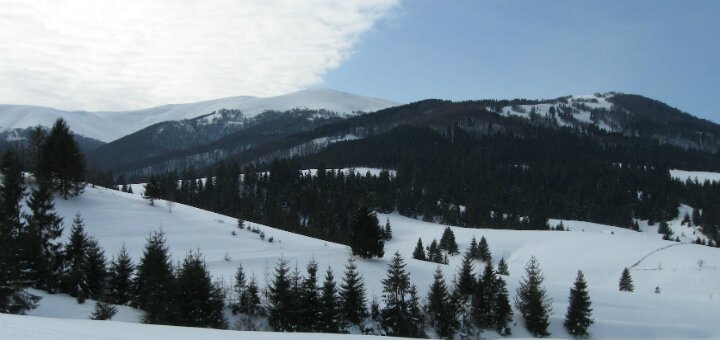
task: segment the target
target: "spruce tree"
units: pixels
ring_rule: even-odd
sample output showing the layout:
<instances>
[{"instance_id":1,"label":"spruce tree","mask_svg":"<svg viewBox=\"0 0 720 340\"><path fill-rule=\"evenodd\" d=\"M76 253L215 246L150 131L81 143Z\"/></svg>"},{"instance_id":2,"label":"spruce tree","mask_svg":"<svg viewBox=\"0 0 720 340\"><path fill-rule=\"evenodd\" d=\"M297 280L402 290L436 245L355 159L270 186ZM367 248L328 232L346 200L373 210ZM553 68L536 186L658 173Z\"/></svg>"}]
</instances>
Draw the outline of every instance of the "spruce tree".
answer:
<instances>
[{"instance_id":1,"label":"spruce tree","mask_svg":"<svg viewBox=\"0 0 720 340\"><path fill-rule=\"evenodd\" d=\"M593 324L591 303L589 295L587 291L587 284L584 278L582 271L578 271L577 277L575 281L574 286L570 291L568 310L565 316L564 327L571 335L578 337L589 337L588 328Z\"/></svg>"},{"instance_id":2,"label":"spruce tree","mask_svg":"<svg viewBox=\"0 0 720 340\"><path fill-rule=\"evenodd\" d=\"M510 325L513 319L513 311L510 303L510 299L506 284L504 280L500 275L496 279L496 303L495 318L494 322L496 331L503 336L511 335Z\"/></svg>"},{"instance_id":3,"label":"spruce tree","mask_svg":"<svg viewBox=\"0 0 720 340\"><path fill-rule=\"evenodd\" d=\"M124 305L131 301L132 293L132 279L134 271L134 265L128 253L124 244L115 258L110 263L108 271L108 285L106 293L106 298L108 302L118 305Z\"/></svg>"},{"instance_id":4,"label":"spruce tree","mask_svg":"<svg viewBox=\"0 0 720 340\"><path fill-rule=\"evenodd\" d=\"M410 277L405 268L406 264L399 252L396 252L391 260L387 270L387 277L382 280L383 288L383 297L385 305L381 312L381 323L387 334L391 336L413 336L414 332L414 326L411 321L408 311L408 295L410 287Z\"/></svg>"},{"instance_id":5,"label":"spruce tree","mask_svg":"<svg viewBox=\"0 0 720 340\"><path fill-rule=\"evenodd\" d=\"M459 249L455 237L454 232L449 228L451 227L446 227L444 231L439 244L439 248L446 251L451 255L455 255L459 253Z\"/></svg>"},{"instance_id":6,"label":"spruce tree","mask_svg":"<svg viewBox=\"0 0 720 340\"><path fill-rule=\"evenodd\" d=\"M75 196L80 194L85 186L85 159L67 124L62 118L58 118L55 122L44 144L41 154L40 169L38 178L48 181L52 184L53 190L59 193L66 199L70 196Z\"/></svg>"},{"instance_id":7,"label":"spruce tree","mask_svg":"<svg viewBox=\"0 0 720 340\"><path fill-rule=\"evenodd\" d=\"M416 246L413 252L413 259L424 261L428 260L427 259L425 253L424 247L422 243L422 240L419 238Z\"/></svg>"},{"instance_id":8,"label":"spruce tree","mask_svg":"<svg viewBox=\"0 0 720 340\"><path fill-rule=\"evenodd\" d=\"M341 302L338 298L336 285L333 274L332 269L328 267L323 285L320 299L319 318L319 331L326 333L335 333L339 332L340 322L340 315L338 306L339 306Z\"/></svg>"},{"instance_id":9,"label":"spruce tree","mask_svg":"<svg viewBox=\"0 0 720 340\"><path fill-rule=\"evenodd\" d=\"M510 275L509 270L507 264L504 259L505 258L501 258L498 264L498 274L501 275L508 276Z\"/></svg>"},{"instance_id":10,"label":"spruce tree","mask_svg":"<svg viewBox=\"0 0 720 340\"><path fill-rule=\"evenodd\" d=\"M220 286L213 282L204 259L199 251L188 253L177 271L170 308L171 323L175 325L194 327L226 328L227 324L223 314L224 304L224 295Z\"/></svg>"},{"instance_id":11,"label":"spruce tree","mask_svg":"<svg viewBox=\"0 0 720 340\"><path fill-rule=\"evenodd\" d=\"M481 260L485 262L490 262L492 258L490 250L487 241L483 235L478 245L478 255L480 259Z\"/></svg>"},{"instance_id":12,"label":"spruce tree","mask_svg":"<svg viewBox=\"0 0 720 340\"><path fill-rule=\"evenodd\" d=\"M473 259L480 260L480 255L477 241L475 237L474 236L471 240L470 245L467 251L470 253Z\"/></svg>"},{"instance_id":13,"label":"spruce tree","mask_svg":"<svg viewBox=\"0 0 720 340\"><path fill-rule=\"evenodd\" d=\"M388 219L386 219L386 223L384 227L384 232L385 240L391 240L392 238L392 230L390 222L388 217Z\"/></svg>"},{"instance_id":14,"label":"spruce tree","mask_svg":"<svg viewBox=\"0 0 720 340\"><path fill-rule=\"evenodd\" d=\"M354 215L351 225L351 236L349 242L353 254L364 258L379 257L383 257L384 253L384 232L378 223L376 215L365 206L361 206Z\"/></svg>"},{"instance_id":15,"label":"spruce tree","mask_svg":"<svg viewBox=\"0 0 720 340\"><path fill-rule=\"evenodd\" d=\"M428 292L426 310L431 323L441 338L453 338L457 327L457 322L454 307L440 266L438 266L434 275L434 280Z\"/></svg>"},{"instance_id":16,"label":"spruce tree","mask_svg":"<svg viewBox=\"0 0 720 340\"><path fill-rule=\"evenodd\" d=\"M171 295L174 283L174 275L164 235L161 231L159 232L154 232L147 240L143 254L138 266L134 283L134 297L132 303L133 306L142 310L146 313L142 317L142 322L154 324L169 324L171 321L170 311Z\"/></svg>"},{"instance_id":17,"label":"spruce tree","mask_svg":"<svg viewBox=\"0 0 720 340\"><path fill-rule=\"evenodd\" d=\"M420 303L420 299L418 295L416 286L413 284L411 284L408 291L408 312L410 331L410 335L414 337L421 337L424 331L424 327L425 319L423 311Z\"/></svg>"},{"instance_id":18,"label":"spruce tree","mask_svg":"<svg viewBox=\"0 0 720 340\"><path fill-rule=\"evenodd\" d=\"M366 304L366 294L363 279L358 271L354 258L349 258L345 268L344 276L340 286L339 295L340 313L343 323L348 324L354 324L359 325L368 315Z\"/></svg>"},{"instance_id":19,"label":"spruce tree","mask_svg":"<svg viewBox=\"0 0 720 340\"><path fill-rule=\"evenodd\" d=\"M496 276L493 267L490 263L487 263L484 269L482 276L478 279L473 296L472 314L476 324L479 328L484 329L495 327L495 316L497 309L497 303L496 299L497 295L497 289Z\"/></svg>"},{"instance_id":20,"label":"spruce tree","mask_svg":"<svg viewBox=\"0 0 720 340\"><path fill-rule=\"evenodd\" d=\"M0 172L4 178L0 185L0 313L23 314L28 310L34 308L39 298L23 291L20 262L21 243L20 235L26 227L20 218L21 202L24 196L25 188L20 164L13 149L8 149L0 161Z\"/></svg>"},{"instance_id":21,"label":"spruce tree","mask_svg":"<svg viewBox=\"0 0 720 340\"><path fill-rule=\"evenodd\" d=\"M269 287L268 300L268 321L271 327L276 331L291 331L293 327L291 314L293 309L298 307L292 304L293 299L292 292L292 283L287 260L281 257L278 261L275 267L275 274Z\"/></svg>"},{"instance_id":22,"label":"spruce tree","mask_svg":"<svg viewBox=\"0 0 720 340\"><path fill-rule=\"evenodd\" d=\"M250 280L245 291L246 301L241 309L242 312L251 317L258 315L262 315L264 311L261 304L260 295L260 289L257 283L256 279L253 274Z\"/></svg>"},{"instance_id":23,"label":"spruce tree","mask_svg":"<svg viewBox=\"0 0 720 340\"><path fill-rule=\"evenodd\" d=\"M428 261L434 262L435 263L439 263L443 264L444 260L442 252L438 245L437 240L434 239L428 247L426 256L427 256Z\"/></svg>"},{"instance_id":24,"label":"spruce tree","mask_svg":"<svg viewBox=\"0 0 720 340\"><path fill-rule=\"evenodd\" d=\"M542 285L544 278L539 268L539 264L533 256L526 266L526 272L517 290L515 301L516 308L520 311L525 321L525 326L532 335L536 337L545 337L551 335L548 331L549 323L549 316L551 312L551 302L547 296L545 289Z\"/></svg>"},{"instance_id":25,"label":"spruce tree","mask_svg":"<svg viewBox=\"0 0 720 340\"><path fill-rule=\"evenodd\" d=\"M474 271L474 261L470 252L466 252L458 272L456 282L455 290L455 294L463 301L467 301L473 294L474 288L476 283Z\"/></svg>"},{"instance_id":26,"label":"spruce tree","mask_svg":"<svg viewBox=\"0 0 720 340\"><path fill-rule=\"evenodd\" d=\"M243 307L246 303L245 299L247 298L246 293L247 286L246 277L242 265L239 265L236 271L234 278L234 282L233 286L237 301L231 305L231 310L233 314L241 312Z\"/></svg>"},{"instance_id":27,"label":"spruce tree","mask_svg":"<svg viewBox=\"0 0 720 340\"><path fill-rule=\"evenodd\" d=\"M619 290L622 291L633 292L634 290L634 285L631 277L628 268L624 268L619 283Z\"/></svg>"},{"instance_id":28,"label":"spruce tree","mask_svg":"<svg viewBox=\"0 0 720 340\"><path fill-rule=\"evenodd\" d=\"M95 239L89 237L87 245L87 252L83 268L87 281L88 297L96 300L104 298L107 276L106 259L104 252Z\"/></svg>"},{"instance_id":29,"label":"spruce tree","mask_svg":"<svg viewBox=\"0 0 720 340\"><path fill-rule=\"evenodd\" d=\"M94 310L89 319L96 320L111 320L117 312L117 308L114 306L103 302L97 301L94 307Z\"/></svg>"},{"instance_id":30,"label":"spruce tree","mask_svg":"<svg viewBox=\"0 0 720 340\"><path fill-rule=\"evenodd\" d=\"M316 261L311 260L306 267L307 275L302 282L302 286L299 295L299 303L297 307L299 310L298 331L305 332L312 332L318 330L319 326L320 310L320 295L317 276L318 266Z\"/></svg>"},{"instance_id":31,"label":"spruce tree","mask_svg":"<svg viewBox=\"0 0 720 340\"><path fill-rule=\"evenodd\" d=\"M84 224L80 214L77 213L73 221L69 241L65 246L64 255L64 266L62 282L62 290L71 296L76 297L78 303L83 303L89 296L88 280L85 269L88 246L88 237L84 230Z\"/></svg>"},{"instance_id":32,"label":"spruce tree","mask_svg":"<svg viewBox=\"0 0 720 340\"><path fill-rule=\"evenodd\" d=\"M39 180L37 188L33 189L32 193L26 204L31 213L23 215L27 226L21 237L22 266L26 269L23 274L26 282L36 288L55 292L60 284L62 259L61 254L61 245L57 240L63 233L62 220L54 211L53 195L50 185L47 181Z\"/></svg>"},{"instance_id":33,"label":"spruce tree","mask_svg":"<svg viewBox=\"0 0 720 340\"><path fill-rule=\"evenodd\" d=\"M144 187L143 198L147 200L152 207L155 200L160 198L161 194L158 181L156 176L150 176L148 181Z\"/></svg>"}]
</instances>

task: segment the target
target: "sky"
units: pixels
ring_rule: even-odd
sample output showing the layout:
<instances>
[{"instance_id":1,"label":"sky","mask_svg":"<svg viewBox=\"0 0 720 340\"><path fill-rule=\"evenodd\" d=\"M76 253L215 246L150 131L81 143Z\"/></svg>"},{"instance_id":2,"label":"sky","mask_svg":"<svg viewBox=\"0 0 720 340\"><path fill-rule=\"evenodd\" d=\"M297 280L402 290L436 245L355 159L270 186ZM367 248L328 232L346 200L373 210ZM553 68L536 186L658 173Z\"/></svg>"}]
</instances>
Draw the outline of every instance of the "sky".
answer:
<instances>
[{"instance_id":1,"label":"sky","mask_svg":"<svg viewBox=\"0 0 720 340\"><path fill-rule=\"evenodd\" d=\"M612 91L640 94L662 101L695 115L720 122L717 100L720 89L720 0L669 1L665 0L547 1L525 0L444 1L434 0L183 0L32 0L0 0L0 103L43 105L62 109L123 110L241 95L272 96L312 87L324 87L406 103L431 97L456 100L495 98L552 98L564 95Z\"/></svg>"}]
</instances>

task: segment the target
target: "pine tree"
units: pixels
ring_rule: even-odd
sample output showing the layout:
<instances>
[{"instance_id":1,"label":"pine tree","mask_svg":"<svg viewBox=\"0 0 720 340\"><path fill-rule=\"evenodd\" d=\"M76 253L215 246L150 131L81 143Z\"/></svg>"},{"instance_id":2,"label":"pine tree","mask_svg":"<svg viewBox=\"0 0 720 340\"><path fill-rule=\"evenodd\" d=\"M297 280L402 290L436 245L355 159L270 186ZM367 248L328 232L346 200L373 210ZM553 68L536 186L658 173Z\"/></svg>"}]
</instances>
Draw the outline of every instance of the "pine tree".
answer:
<instances>
[{"instance_id":1,"label":"pine tree","mask_svg":"<svg viewBox=\"0 0 720 340\"><path fill-rule=\"evenodd\" d=\"M384 234L385 240L391 240L392 238L392 230L390 222L388 217L388 219L386 219L386 223L384 227Z\"/></svg>"},{"instance_id":2,"label":"pine tree","mask_svg":"<svg viewBox=\"0 0 720 340\"><path fill-rule=\"evenodd\" d=\"M474 267L472 255L468 252L466 252L460 267L457 277L455 289L455 294L463 301L467 301L473 294L474 288L476 283L474 273Z\"/></svg>"},{"instance_id":3,"label":"pine tree","mask_svg":"<svg viewBox=\"0 0 720 340\"><path fill-rule=\"evenodd\" d=\"M41 154L40 169L38 178L52 183L53 190L59 193L66 199L70 196L75 196L81 193L85 185L85 159L67 124L62 118L58 118L55 122L44 144Z\"/></svg>"},{"instance_id":4,"label":"pine tree","mask_svg":"<svg viewBox=\"0 0 720 340\"><path fill-rule=\"evenodd\" d=\"M171 302L174 279L173 269L171 264L164 234L161 232L154 232L147 240L143 254L138 266L134 283L134 297L132 303L133 306L142 310L146 313L142 317L144 323L159 324L166 324L170 323L171 319L169 307Z\"/></svg>"},{"instance_id":5,"label":"pine tree","mask_svg":"<svg viewBox=\"0 0 720 340\"><path fill-rule=\"evenodd\" d=\"M455 333L457 326L457 322L455 313L455 309L452 303L440 266L438 266L434 275L434 280L428 292L427 299L426 311L430 318L430 321L436 330L439 336L443 338L452 338Z\"/></svg>"},{"instance_id":6,"label":"pine tree","mask_svg":"<svg viewBox=\"0 0 720 340\"><path fill-rule=\"evenodd\" d=\"M427 260L436 263L443 263L443 256L441 250L438 245L437 241L434 238L427 250Z\"/></svg>"},{"instance_id":7,"label":"pine tree","mask_svg":"<svg viewBox=\"0 0 720 340\"><path fill-rule=\"evenodd\" d=\"M84 303L85 299L90 295L89 291L87 274L85 270L88 247L88 237L84 230L84 224L80 214L77 213L73 221L69 241L65 246L64 255L64 268L62 282L63 291L71 296L76 297L78 303Z\"/></svg>"},{"instance_id":8,"label":"pine tree","mask_svg":"<svg viewBox=\"0 0 720 340\"><path fill-rule=\"evenodd\" d=\"M97 300L103 298L105 292L107 275L106 258L103 251L95 239L89 238L87 245L87 251L83 268L83 270L87 279L88 297Z\"/></svg>"},{"instance_id":9,"label":"pine tree","mask_svg":"<svg viewBox=\"0 0 720 340\"><path fill-rule=\"evenodd\" d=\"M27 226L21 237L22 266L27 269L24 273L24 280L36 288L55 292L60 284L62 258L61 257L61 244L56 241L63 233L62 220L54 211L53 196L49 182L40 180L27 202L30 213L24 215Z\"/></svg>"},{"instance_id":10,"label":"pine tree","mask_svg":"<svg viewBox=\"0 0 720 340\"><path fill-rule=\"evenodd\" d=\"M366 304L366 294L363 280L358 271L354 258L350 258L346 265L343 279L340 285L339 295L340 313L342 321L347 324L360 324L368 315Z\"/></svg>"},{"instance_id":11,"label":"pine tree","mask_svg":"<svg viewBox=\"0 0 720 340\"><path fill-rule=\"evenodd\" d=\"M247 286L245 293L246 301L241 311L250 316L262 315L264 311L261 305L260 294L260 290L258 286L256 278L252 276Z\"/></svg>"},{"instance_id":12,"label":"pine tree","mask_svg":"<svg viewBox=\"0 0 720 340\"><path fill-rule=\"evenodd\" d=\"M426 261L427 260L422 242L423 241L419 238L416 246L413 252L413 259L424 261Z\"/></svg>"},{"instance_id":13,"label":"pine tree","mask_svg":"<svg viewBox=\"0 0 720 340\"><path fill-rule=\"evenodd\" d=\"M510 327L509 326L513 319L513 311L510 302L509 293L505 282L501 276L497 276L496 279L496 293L497 291L496 299L495 322L496 331L503 336L511 335Z\"/></svg>"},{"instance_id":14,"label":"pine tree","mask_svg":"<svg viewBox=\"0 0 720 340\"><path fill-rule=\"evenodd\" d=\"M504 259L505 258L501 258L498 264L498 274L501 275L508 276L510 275L509 270L507 264Z\"/></svg>"},{"instance_id":15,"label":"pine tree","mask_svg":"<svg viewBox=\"0 0 720 340\"><path fill-rule=\"evenodd\" d=\"M672 231L669 227L668 223L665 221L660 221L658 229L658 233L663 234L663 239L666 240L671 240L673 235Z\"/></svg>"},{"instance_id":16,"label":"pine tree","mask_svg":"<svg viewBox=\"0 0 720 340\"><path fill-rule=\"evenodd\" d=\"M532 257L526 266L526 273L517 290L515 301L516 308L520 311L525 321L525 326L532 335L536 337L545 337L551 335L548 331L549 323L549 315L551 312L551 303L542 284L544 279L536 259Z\"/></svg>"},{"instance_id":17,"label":"pine tree","mask_svg":"<svg viewBox=\"0 0 720 340\"><path fill-rule=\"evenodd\" d=\"M335 333L339 332L340 322L340 315L338 306L341 302L338 298L336 285L332 271L332 270L329 266L328 268L322 288L322 293L320 298L319 319L319 331L326 333Z\"/></svg>"},{"instance_id":18,"label":"pine tree","mask_svg":"<svg viewBox=\"0 0 720 340\"><path fill-rule=\"evenodd\" d=\"M108 271L108 283L106 300L111 303L119 305L124 305L128 303L132 296L132 278L134 271L134 265L128 253L127 252L124 243L116 257L110 263Z\"/></svg>"},{"instance_id":19,"label":"pine tree","mask_svg":"<svg viewBox=\"0 0 720 340\"><path fill-rule=\"evenodd\" d=\"M455 239L454 233L448 226L444 231L439 244L439 248L446 251L451 255L455 255L459 253L459 249Z\"/></svg>"},{"instance_id":20,"label":"pine tree","mask_svg":"<svg viewBox=\"0 0 720 340\"><path fill-rule=\"evenodd\" d=\"M308 263L306 270L308 274L302 282L302 286L300 290L298 308L299 310L298 331L305 332L312 332L318 330L321 306L320 303L320 295L317 276L318 266L316 261L312 260Z\"/></svg>"},{"instance_id":21,"label":"pine tree","mask_svg":"<svg viewBox=\"0 0 720 340\"><path fill-rule=\"evenodd\" d=\"M21 257L21 233L26 228L20 218L21 204L25 189L20 165L15 153L12 149L8 149L0 161L0 172L4 178L0 185L0 313L23 314L28 310L34 308L39 298L23 291L21 269L20 265Z\"/></svg>"},{"instance_id":22,"label":"pine tree","mask_svg":"<svg viewBox=\"0 0 720 340\"><path fill-rule=\"evenodd\" d=\"M409 324L411 333L410 335L414 337L419 337L423 334L424 330L424 313L423 313L416 287L414 284L411 284L408 293L408 310Z\"/></svg>"},{"instance_id":23,"label":"pine tree","mask_svg":"<svg viewBox=\"0 0 720 340\"><path fill-rule=\"evenodd\" d=\"M150 176L150 177L144 188L143 197L144 199L148 200L150 205L153 206L155 200L160 198L161 194L157 178L154 176Z\"/></svg>"},{"instance_id":24,"label":"pine tree","mask_svg":"<svg viewBox=\"0 0 720 340\"><path fill-rule=\"evenodd\" d=\"M634 285L631 277L628 268L624 268L624 269L621 276L619 284L619 290L622 291L633 292L634 290Z\"/></svg>"},{"instance_id":25,"label":"pine tree","mask_svg":"<svg viewBox=\"0 0 720 340\"><path fill-rule=\"evenodd\" d=\"M237 297L236 303L231 306L231 310L233 314L235 314L242 311L243 307L246 303L245 299L247 298L246 293L247 285L245 274L242 265L239 265L236 271L234 278L234 286L233 284L234 291Z\"/></svg>"},{"instance_id":26,"label":"pine tree","mask_svg":"<svg viewBox=\"0 0 720 340\"><path fill-rule=\"evenodd\" d=\"M468 254L469 252L473 259L480 260L480 255L477 241L475 237L473 237L470 243L470 245L468 249Z\"/></svg>"},{"instance_id":27,"label":"pine tree","mask_svg":"<svg viewBox=\"0 0 720 340\"><path fill-rule=\"evenodd\" d=\"M349 243L354 255L362 256L362 258L383 257L384 253L384 232L378 224L377 216L366 207L362 206L354 215L351 225L351 236Z\"/></svg>"},{"instance_id":28,"label":"pine tree","mask_svg":"<svg viewBox=\"0 0 720 340\"><path fill-rule=\"evenodd\" d=\"M213 282L204 259L199 252L189 252L177 272L170 309L171 323L175 325L194 327L226 328L227 323L223 315L224 303L224 295L220 286Z\"/></svg>"},{"instance_id":29,"label":"pine tree","mask_svg":"<svg viewBox=\"0 0 720 340\"><path fill-rule=\"evenodd\" d=\"M589 295L587 291L587 284L584 278L582 271L578 271L577 277L575 281L574 286L570 291L568 311L565 316L564 327L571 335L578 337L589 337L588 328L593 324L591 303Z\"/></svg>"},{"instance_id":30,"label":"pine tree","mask_svg":"<svg viewBox=\"0 0 720 340\"><path fill-rule=\"evenodd\" d=\"M399 252L396 252L390 262L387 272L387 277L382 280L383 288L383 297L385 305L381 312L381 323L387 334L391 336L411 336L415 333L412 325L408 311L408 295L410 287L410 278L405 269L406 264Z\"/></svg>"},{"instance_id":31,"label":"pine tree","mask_svg":"<svg viewBox=\"0 0 720 340\"><path fill-rule=\"evenodd\" d=\"M490 250L487 241L483 235L478 245L478 254L481 260L485 262L490 262L492 258Z\"/></svg>"},{"instance_id":32,"label":"pine tree","mask_svg":"<svg viewBox=\"0 0 720 340\"><path fill-rule=\"evenodd\" d=\"M268 302L268 322L275 331L289 331L293 329L291 312L296 306L292 304L292 284L287 260L281 257L278 261L275 267L275 274L269 287Z\"/></svg>"},{"instance_id":33,"label":"pine tree","mask_svg":"<svg viewBox=\"0 0 720 340\"><path fill-rule=\"evenodd\" d=\"M476 324L479 328L484 329L495 327L495 316L497 309L497 303L496 299L497 295L497 290L496 275L491 263L487 263L484 269L482 276L477 282L473 296L472 313Z\"/></svg>"}]
</instances>

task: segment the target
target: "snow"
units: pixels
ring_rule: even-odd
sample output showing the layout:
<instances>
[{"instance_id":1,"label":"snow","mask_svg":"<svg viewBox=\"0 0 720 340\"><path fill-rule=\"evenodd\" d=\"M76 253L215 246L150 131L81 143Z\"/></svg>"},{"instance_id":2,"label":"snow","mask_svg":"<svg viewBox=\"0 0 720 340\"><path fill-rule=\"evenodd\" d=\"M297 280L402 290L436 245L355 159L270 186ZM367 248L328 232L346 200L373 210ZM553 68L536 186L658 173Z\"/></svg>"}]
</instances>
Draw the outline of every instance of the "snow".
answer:
<instances>
[{"instance_id":1,"label":"snow","mask_svg":"<svg viewBox=\"0 0 720 340\"><path fill-rule=\"evenodd\" d=\"M357 175L365 176L369 173L372 177L377 177L384 171L388 171L390 177L395 177L397 173L395 170L382 169L378 168L357 167L353 168L329 169L325 169L328 172L332 171L337 173L339 171L346 175L353 173ZM312 176L316 176L318 169L305 169L300 171L304 175L310 174Z\"/></svg>"},{"instance_id":2,"label":"snow","mask_svg":"<svg viewBox=\"0 0 720 340\"><path fill-rule=\"evenodd\" d=\"M513 295L530 256L537 257L546 279L545 284L553 303L550 331L554 337L569 337L562 326L569 290L578 269L584 271L593 303L595 324L589 330L598 338L719 338L720 330L716 325L720 301L720 249L697 245L664 241L654 231L639 232L587 222L563 220L563 225L571 231L532 231L453 228L461 251L467 248L472 237L487 237L495 263L504 256L511 274L506 280ZM241 263L249 275L255 275L262 286L269 279L276 261L282 256L302 271L310 259L315 259L321 268L332 267L338 279L351 252L347 246L319 240L248 222L248 226L260 228L266 235L265 241L247 230L236 230L236 219L174 203L171 214L164 200L157 200L155 206L150 206L138 196L98 187L88 187L81 197L55 201L58 212L64 217L67 229L74 214L80 211L86 223L86 231L97 238L110 258L124 243L135 262L140 257L147 237L154 230L164 230L173 261L181 260L189 250L200 249L214 277L229 284L237 267ZM388 218L393 228L393 239L386 243L384 259L358 260L358 266L364 277L369 297L381 295L381 281L393 252L399 251L407 262L407 269L421 296L425 296L437 264L410 259L418 237L426 244L441 236L445 226L416 220L395 214L377 214L381 224ZM91 321L50 322L38 330L28 325L37 323L34 318L2 316L0 332L17 332L6 338L33 338L56 334L61 338L116 336L141 336L170 337L174 328L127 325L118 333L113 322L102 323L107 329L96 329ZM36 315L59 316L58 307L46 307L45 303L58 306L65 300L69 308L81 308L71 299L54 296L42 302ZM636 289L634 293L619 292L617 286L621 271L626 267L630 268ZM441 265L447 279L451 280L463 256L451 256L449 265ZM517 312L512 337L529 337ZM88 309L65 314L66 317L86 318ZM179 336L199 338L201 330L188 330ZM223 331L202 330L209 336L225 336ZM490 338L498 335L489 331L483 335ZM484 264L476 262L476 274ZM661 294L653 293L656 286L661 288ZM702 269L698 265L699 260L705 261ZM273 243L266 241L270 237L275 238ZM227 253L231 261L223 260Z\"/></svg>"},{"instance_id":3,"label":"snow","mask_svg":"<svg viewBox=\"0 0 720 340\"><path fill-rule=\"evenodd\" d=\"M695 181L702 183L707 181L714 182L720 182L720 173L716 172L694 171L689 171L673 169L674 170L669 170L671 178L677 179L684 182L688 180Z\"/></svg>"},{"instance_id":4,"label":"snow","mask_svg":"<svg viewBox=\"0 0 720 340\"><path fill-rule=\"evenodd\" d=\"M594 122L591 118L591 112L578 108L579 105L584 105L594 110L612 110L612 103L607 100L612 94L597 94L593 95L577 95L568 97L567 104L558 101L551 103L528 105L505 106L500 110L500 114L507 116L515 116L527 119L530 119L530 113L533 112L542 117L550 117L550 108L553 107L557 110L561 106L572 107L574 119L582 123L589 124L595 124L601 129L607 131L614 131L613 127L607 122L600 120ZM568 126L572 124L565 121L558 116L555 116L555 120L559 126Z\"/></svg>"},{"instance_id":5,"label":"snow","mask_svg":"<svg viewBox=\"0 0 720 340\"><path fill-rule=\"evenodd\" d=\"M65 320L27 316L0 314L0 338L18 340L36 340L55 339L132 340L170 339L179 340L202 339L225 340L247 339L270 340L296 339L300 340L347 339L366 339L370 336L331 334L294 333L248 332L169 326L138 324L129 324L120 322L108 321L80 320Z\"/></svg>"},{"instance_id":6,"label":"snow","mask_svg":"<svg viewBox=\"0 0 720 340\"><path fill-rule=\"evenodd\" d=\"M268 110L287 111L295 108L322 109L343 114L352 114L356 112L371 112L397 105L396 103L378 98L366 97L328 89L309 89L273 97L263 97L239 96L185 104L173 104L140 110L107 112L65 111L44 107L24 105L0 105L0 131L16 128L23 128L38 125L51 126L57 118L63 117L75 133L107 142L111 141L151 125L161 122L194 118L223 109L236 109L242 111L245 117L249 118Z\"/></svg>"}]
</instances>

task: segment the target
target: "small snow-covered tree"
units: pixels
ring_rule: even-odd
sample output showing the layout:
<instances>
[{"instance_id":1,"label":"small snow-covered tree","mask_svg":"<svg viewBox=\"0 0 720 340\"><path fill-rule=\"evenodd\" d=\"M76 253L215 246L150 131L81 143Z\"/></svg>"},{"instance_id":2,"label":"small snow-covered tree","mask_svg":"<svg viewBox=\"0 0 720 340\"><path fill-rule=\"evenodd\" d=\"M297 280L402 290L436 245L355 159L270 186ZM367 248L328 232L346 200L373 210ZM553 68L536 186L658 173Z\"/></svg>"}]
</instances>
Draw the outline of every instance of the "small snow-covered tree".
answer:
<instances>
[{"instance_id":1,"label":"small snow-covered tree","mask_svg":"<svg viewBox=\"0 0 720 340\"><path fill-rule=\"evenodd\" d=\"M622 291L633 292L634 290L634 285L631 277L628 268L624 268L619 283L619 290Z\"/></svg>"},{"instance_id":2,"label":"small snow-covered tree","mask_svg":"<svg viewBox=\"0 0 720 340\"><path fill-rule=\"evenodd\" d=\"M579 337L585 337L589 336L588 328L593 324L591 303L589 295L587 291L587 284L584 278L583 272L579 270L573 287L570 291L568 311L565 316L564 326L567 331L574 336Z\"/></svg>"},{"instance_id":3,"label":"small snow-covered tree","mask_svg":"<svg viewBox=\"0 0 720 340\"><path fill-rule=\"evenodd\" d=\"M540 270L539 265L535 257L532 257L526 266L526 272L517 290L515 301L516 308L520 311L525 321L525 326L532 335L538 337L543 337L551 335L548 331L549 323L549 317L551 313L551 301L547 296L546 290L542 285L544 278Z\"/></svg>"}]
</instances>

